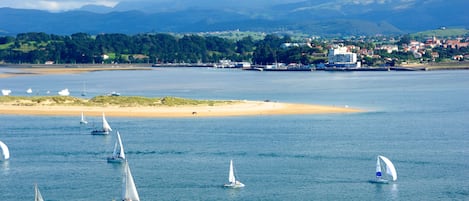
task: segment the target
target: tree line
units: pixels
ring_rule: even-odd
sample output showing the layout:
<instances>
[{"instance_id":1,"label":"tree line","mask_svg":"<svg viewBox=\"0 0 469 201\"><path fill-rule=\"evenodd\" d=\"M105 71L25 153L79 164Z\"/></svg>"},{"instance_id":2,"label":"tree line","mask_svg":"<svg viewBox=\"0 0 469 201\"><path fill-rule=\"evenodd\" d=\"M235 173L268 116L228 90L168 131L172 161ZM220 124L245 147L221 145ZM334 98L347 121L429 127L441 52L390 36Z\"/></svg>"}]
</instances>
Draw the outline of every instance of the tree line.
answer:
<instances>
[{"instance_id":1,"label":"tree line","mask_svg":"<svg viewBox=\"0 0 469 201\"><path fill-rule=\"evenodd\" d=\"M15 37L9 36L0 37L0 62L9 63L33 63L37 64L51 61L58 64L97 63L215 63L223 59L235 61L245 61L257 64L271 64L275 62L308 64L315 61L309 55L316 52L322 52L318 49L302 47L280 48L281 44L292 41L289 36L280 36L273 34L267 35L263 40L255 40L249 36L236 40L212 36L203 36L195 34L187 34L180 36L163 33L128 35L116 33L93 35L85 33L76 33L69 36L65 36L36 32L19 34Z\"/></svg>"}]
</instances>

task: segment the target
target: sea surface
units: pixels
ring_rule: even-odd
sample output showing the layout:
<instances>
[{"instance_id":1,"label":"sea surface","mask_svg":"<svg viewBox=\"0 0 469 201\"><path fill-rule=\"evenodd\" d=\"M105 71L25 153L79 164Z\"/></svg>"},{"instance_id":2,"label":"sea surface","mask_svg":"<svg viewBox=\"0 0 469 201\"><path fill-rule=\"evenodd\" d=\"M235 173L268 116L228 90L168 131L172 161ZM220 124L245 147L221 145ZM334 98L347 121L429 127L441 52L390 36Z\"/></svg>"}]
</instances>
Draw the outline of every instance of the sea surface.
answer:
<instances>
[{"instance_id":1,"label":"sea surface","mask_svg":"<svg viewBox=\"0 0 469 201\"><path fill-rule=\"evenodd\" d=\"M143 96L154 97L173 96L200 99L266 100L284 102L320 104L363 109L367 112L350 114L255 116L232 117L144 118L106 117L112 128L121 134L128 160L141 200L286 200L469 200L469 71L385 72L265 72L204 68L156 68L150 71L112 71L65 75L20 76L0 79L0 88L13 90L11 95L27 97L26 90L31 87L34 95L53 95L67 87L73 96L81 97L81 92L85 89L88 98L116 91L126 96ZM88 116L89 125L80 126L80 112L75 116L40 116L0 115L0 139L10 147L11 159L0 163L0 201L34 200L33 185L37 183L44 198L50 201L68 200L77 201L92 200L107 201L120 199L122 188L122 165L107 163L106 158L111 155L116 137L114 133L108 136L92 136L89 132L100 123L100 117ZM377 155L383 155L393 161L398 173L398 181L388 184L375 184L368 182L374 178ZM247 187L240 189L226 189L221 186L228 181L229 159L233 159L238 177Z\"/></svg>"}]
</instances>

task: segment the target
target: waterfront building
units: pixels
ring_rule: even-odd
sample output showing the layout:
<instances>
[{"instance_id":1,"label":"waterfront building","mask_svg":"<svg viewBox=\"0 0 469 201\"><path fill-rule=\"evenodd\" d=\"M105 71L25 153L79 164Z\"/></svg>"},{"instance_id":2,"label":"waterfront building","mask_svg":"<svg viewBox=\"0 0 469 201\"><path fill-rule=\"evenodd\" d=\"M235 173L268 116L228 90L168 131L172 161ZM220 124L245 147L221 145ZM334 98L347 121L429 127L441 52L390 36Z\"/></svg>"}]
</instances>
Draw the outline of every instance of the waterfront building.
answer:
<instances>
[{"instance_id":1,"label":"waterfront building","mask_svg":"<svg viewBox=\"0 0 469 201\"><path fill-rule=\"evenodd\" d=\"M355 53L349 52L347 48L342 46L338 46L340 47L333 47L329 50L328 57L328 67L359 67L361 66L360 62L357 61L357 54Z\"/></svg>"}]
</instances>

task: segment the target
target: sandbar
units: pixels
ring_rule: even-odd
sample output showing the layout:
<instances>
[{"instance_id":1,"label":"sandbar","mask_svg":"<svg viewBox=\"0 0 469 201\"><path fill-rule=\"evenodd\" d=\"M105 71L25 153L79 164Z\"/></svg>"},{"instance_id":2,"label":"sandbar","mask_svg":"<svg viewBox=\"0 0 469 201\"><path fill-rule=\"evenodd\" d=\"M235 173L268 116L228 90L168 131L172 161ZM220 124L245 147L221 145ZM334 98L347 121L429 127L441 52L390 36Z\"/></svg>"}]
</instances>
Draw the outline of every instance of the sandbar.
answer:
<instances>
[{"instance_id":1,"label":"sandbar","mask_svg":"<svg viewBox=\"0 0 469 201\"><path fill-rule=\"evenodd\" d=\"M63 65L31 65L33 66L25 65L12 65L12 67L3 67L6 71L0 74L0 78L5 78L19 76L33 76L40 75L63 74L76 74L89 72L104 71L110 71L133 70L152 70L155 68L136 65L137 66L131 65L83 65L72 67L67 67Z\"/></svg>"},{"instance_id":2,"label":"sandbar","mask_svg":"<svg viewBox=\"0 0 469 201\"><path fill-rule=\"evenodd\" d=\"M44 105L22 106L6 104L0 104L0 114L20 115L63 116L79 116L82 112L87 116L100 116L104 112L106 116L125 117L157 117L166 118L189 117L214 117L237 116L285 115L314 114L331 114L350 113L363 112L363 110L346 107L329 106L306 104L283 103L279 102L253 101L236 101L238 102L228 104L209 106L210 105L159 106L130 107L110 106L68 106Z\"/></svg>"}]
</instances>

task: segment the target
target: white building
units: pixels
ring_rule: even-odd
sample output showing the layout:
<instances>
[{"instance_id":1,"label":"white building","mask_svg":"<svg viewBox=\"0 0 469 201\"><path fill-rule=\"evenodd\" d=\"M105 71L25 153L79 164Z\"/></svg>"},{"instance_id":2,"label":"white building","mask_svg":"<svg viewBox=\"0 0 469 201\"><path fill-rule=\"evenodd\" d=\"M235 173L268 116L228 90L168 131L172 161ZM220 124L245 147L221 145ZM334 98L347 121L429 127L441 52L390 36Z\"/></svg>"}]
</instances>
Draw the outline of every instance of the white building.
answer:
<instances>
[{"instance_id":1,"label":"white building","mask_svg":"<svg viewBox=\"0 0 469 201\"><path fill-rule=\"evenodd\" d=\"M341 47L332 48L329 50L328 57L329 64L327 65L330 67L361 67L360 62L357 61L357 54L355 53L349 52L347 48L345 47L339 46Z\"/></svg>"}]
</instances>

